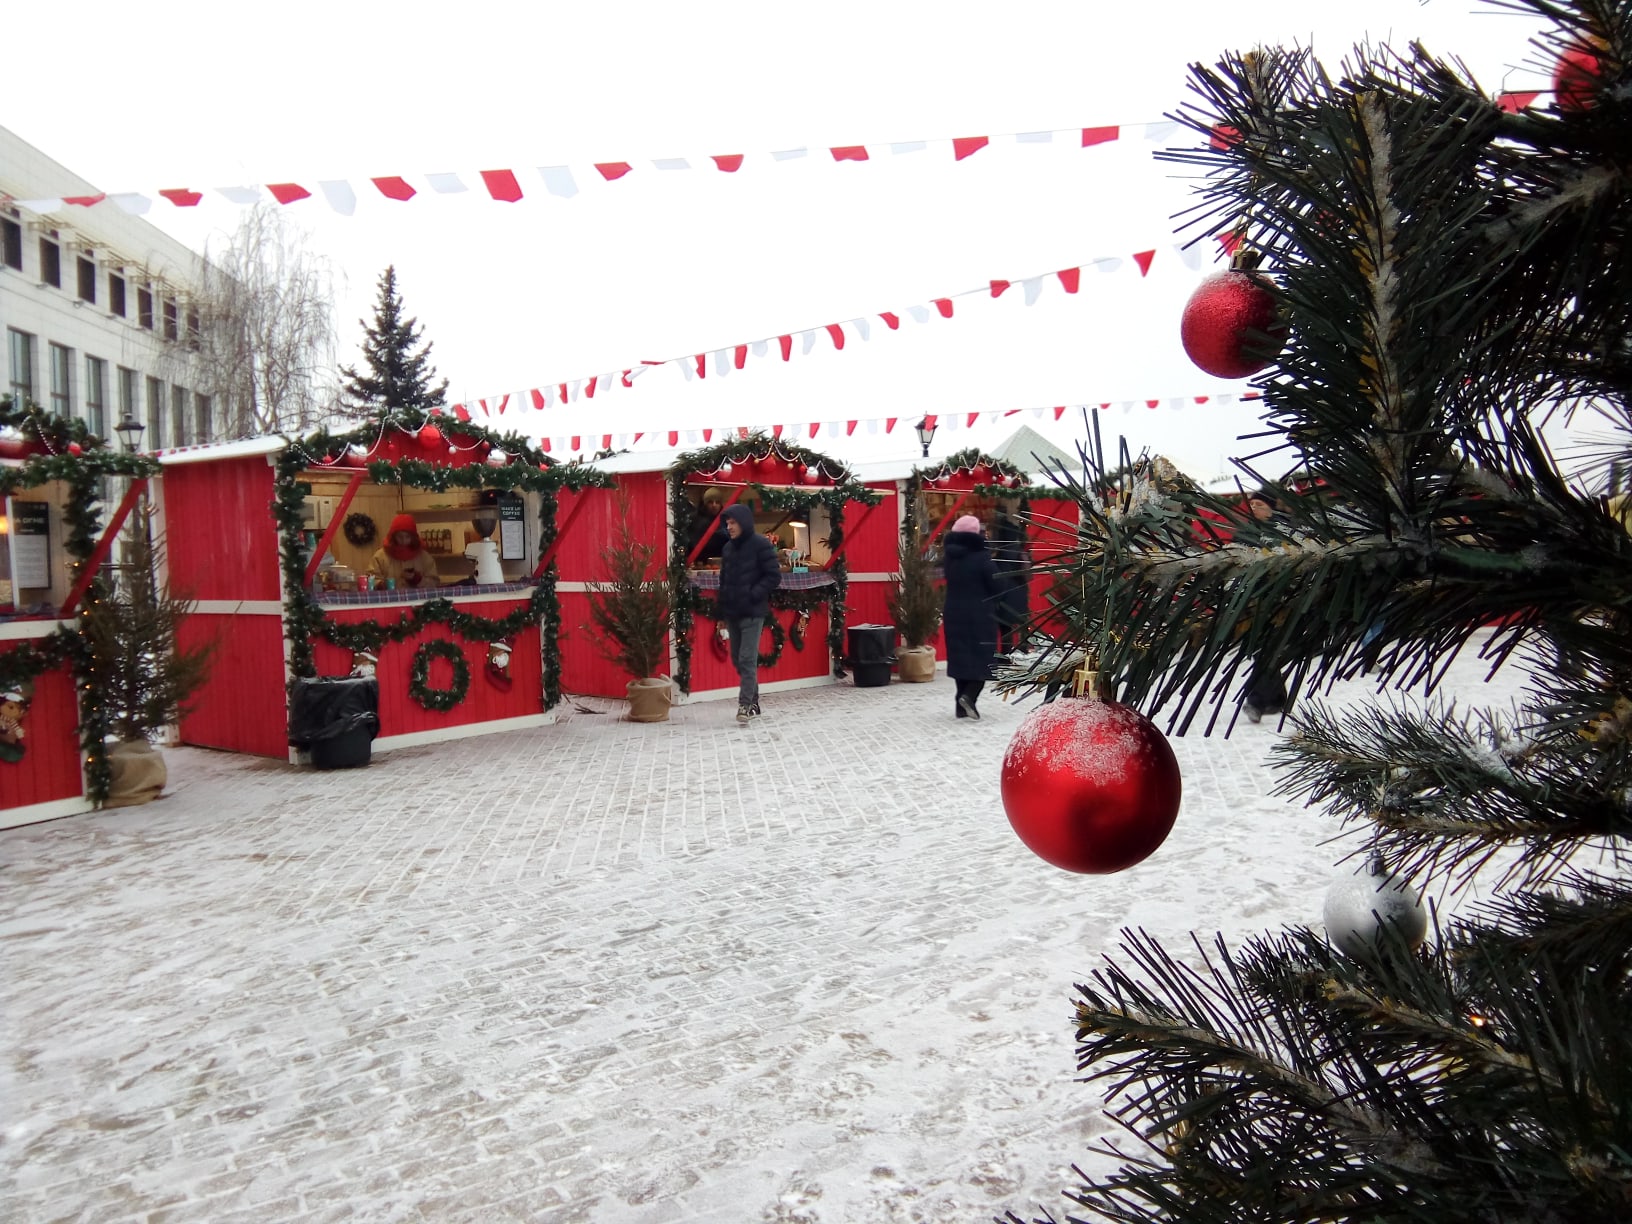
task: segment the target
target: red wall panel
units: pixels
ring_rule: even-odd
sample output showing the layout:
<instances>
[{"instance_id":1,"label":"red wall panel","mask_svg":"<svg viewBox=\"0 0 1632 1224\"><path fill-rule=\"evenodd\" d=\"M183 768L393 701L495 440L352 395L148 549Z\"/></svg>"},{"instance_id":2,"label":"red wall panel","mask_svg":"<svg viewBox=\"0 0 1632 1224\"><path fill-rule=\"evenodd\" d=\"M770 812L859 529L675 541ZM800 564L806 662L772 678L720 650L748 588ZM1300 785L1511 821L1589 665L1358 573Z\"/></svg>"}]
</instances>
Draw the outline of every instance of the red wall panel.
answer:
<instances>
[{"instance_id":1,"label":"red wall panel","mask_svg":"<svg viewBox=\"0 0 1632 1224\"><path fill-rule=\"evenodd\" d=\"M1034 565L1038 570L1056 560L1061 554L1077 548L1078 510L1077 502L1067 499L1037 499L1031 501L1027 535ZM1038 616L1051 607L1050 593L1057 578L1035 571L1029 590L1029 608L1032 616ZM1039 621L1044 627L1059 623L1059 616L1051 613Z\"/></svg>"},{"instance_id":2,"label":"red wall panel","mask_svg":"<svg viewBox=\"0 0 1632 1224\"><path fill-rule=\"evenodd\" d=\"M273 470L264 455L234 459L167 466L157 488L164 508L167 562L174 590L198 599L243 599L276 600L281 599L277 526L272 514Z\"/></svg>"},{"instance_id":3,"label":"red wall panel","mask_svg":"<svg viewBox=\"0 0 1632 1224\"><path fill-rule=\"evenodd\" d=\"M557 523L563 527L556 559L560 581L569 582L602 581L607 576L601 553L612 541L617 524L620 490L628 494L631 520L637 539L656 548L654 562L660 569L668 563L667 506L666 483L661 472L618 475L618 489L590 489L576 494L562 493L557 514Z\"/></svg>"},{"instance_id":4,"label":"red wall panel","mask_svg":"<svg viewBox=\"0 0 1632 1224\"><path fill-rule=\"evenodd\" d=\"M184 649L213 638L216 647L207 681L179 725L182 743L285 759L288 751L283 623L281 615L253 614L232 615L195 613L184 619L177 638Z\"/></svg>"},{"instance_id":5,"label":"red wall panel","mask_svg":"<svg viewBox=\"0 0 1632 1224\"><path fill-rule=\"evenodd\" d=\"M75 684L69 669L65 666L48 670L37 677L28 707L23 717L24 754L20 762L0 762L0 810L79 797L83 794ZM0 653L6 653L26 642L0 643Z\"/></svg>"},{"instance_id":6,"label":"red wall panel","mask_svg":"<svg viewBox=\"0 0 1632 1224\"><path fill-rule=\"evenodd\" d=\"M847 504L844 509L846 543L843 558L850 572L894 573L898 567L899 497L893 482L887 485L875 484L868 487L885 495L877 506L871 507L858 503Z\"/></svg>"}]
</instances>

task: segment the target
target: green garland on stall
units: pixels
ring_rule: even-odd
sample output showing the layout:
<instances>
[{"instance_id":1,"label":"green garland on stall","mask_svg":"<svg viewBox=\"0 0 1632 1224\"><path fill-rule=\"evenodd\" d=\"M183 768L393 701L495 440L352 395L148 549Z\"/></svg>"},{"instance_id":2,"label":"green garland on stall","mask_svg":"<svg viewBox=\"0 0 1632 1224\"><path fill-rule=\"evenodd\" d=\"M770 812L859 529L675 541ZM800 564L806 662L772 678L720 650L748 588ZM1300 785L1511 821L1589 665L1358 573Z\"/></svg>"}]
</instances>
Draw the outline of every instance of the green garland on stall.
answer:
<instances>
[{"instance_id":1,"label":"green garland on stall","mask_svg":"<svg viewBox=\"0 0 1632 1224\"><path fill-rule=\"evenodd\" d=\"M697 516L684 490L687 476L716 473L723 464L773 459L792 465L801 464L833 483L825 486L785 487L748 482L746 488L757 494L761 504L777 511L806 512L817 504L827 507L830 523L829 550L837 550L842 543L844 508L850 501L876 506L883 495L858 483L847 465L821 453L757 431L744 437L731 437L711 447L680 454L667 471L674 544L670 564L670 581L674 592L676 660L675 682L683 693L690 693L691 633L696 615L709 616L714 602L689 585L685 542L692 538ZM771 609L810 611L825 603L829 608L828 643L835 677L844 676L847 569L842 554L832 568L833 585L796 591L779 588L771 594ZM779 645L773 650L772 663L781 655Z\"/></svg>"},{"instance_id":2,"label":"green garland on stall","mask_svg":"<svg viewBox=\"0 0 1632 1224\"><path fill-rule=\"evenodd\" d=\"M528 603L502 618L488 618L457 610L450 599L437 598L408 609L388 624L375 620L347 623L332 619L304 585L306 562L301 544L303 495L297 479L306 468L334 467L353 445L371 450L392 428L411 435L429 423L459 449L487 448L506 451L512 461L498 468L479 462L457 468L413 458L366 463L368 475L377 484L397 484L440 492L455 488L486 489L536 493L540 499L538 531L540 555L547 553L557 538L558 491L612 486L611 477L578 462L558 464L516 433L500 435L472 422L412 410L378 415L348 433L331 434L323 430L291 444L277 457L274 513L280 532L291 682L316 675L314 638L353 651L408 640L430 623L442 624L464 640L491 642L539 625L543 658L543 709L550 709L561 700L560 611L554 562L536 581Z\"/></svg>"},{"instance_id":3,"label":"green garland on stall","mask_svg":"<svg viewBox=\"0 0 1632 1224\"><path fill-rule=\"evenodd\" d=\"M461 650L449 640L434 639L422 643L415 652L410 673L409 694L428 711L447 712L463 701L469 690L470 670ZM453 667L452 685L446 689L431 688L428 682L431 663L434 658L446 659Z\"/></svg>"},{"instance_id":4,"label":"green garland on stall","mask_svg":"<svg viewBox=\"0 0 1632 1224\"><path fill-rule=\"evenodd\" d=\"M16 467L0 467L0 498L52 482L66 483L69 492L63 511L65 552L74 559L74 578L95 550L99 534L102 483L106 477L151 477L159 471L158 463L144 456L111 450L79 420L53 416L31 401L19 409L10 396L0 399L0 428L16 429L28 445L43 448ZM106 593L103 580L94 579L77 609L78 630L61 627L30 644L20 645L0 656L0 686L11 688L33 683L42 673L70 662L79 699L79 728L87 795L97 805L106 799L111 779L106 754L108 697L93 678L91 650L84 628L91 604Z\"/></svg>"}]
</instances>

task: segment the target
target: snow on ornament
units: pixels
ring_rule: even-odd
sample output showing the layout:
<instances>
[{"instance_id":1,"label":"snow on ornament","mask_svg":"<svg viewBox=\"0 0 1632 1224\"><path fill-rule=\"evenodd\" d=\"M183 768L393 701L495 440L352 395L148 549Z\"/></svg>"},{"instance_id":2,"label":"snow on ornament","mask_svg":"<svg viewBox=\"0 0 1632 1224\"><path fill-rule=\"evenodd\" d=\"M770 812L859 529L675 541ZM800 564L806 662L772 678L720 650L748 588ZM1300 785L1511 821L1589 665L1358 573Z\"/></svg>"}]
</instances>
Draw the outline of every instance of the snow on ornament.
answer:
<instances>
[{"instance_id":1,"label":"snow on ornament","mask_svg":"<svg viewBox=\"0 0 1632 1224\"><path fill-rule=\"evenodd\" d=\"M1001 797L1009 822L1022 842L1042 859L1064 870L1087 874L1110 874L1142 862L1164 842L1176 821L1182 789L1177 760L1164 735L1144 715L1121 703L1089 696L1059 698L1032 711L1018 728L1005 753L1001 774ZM1094 692L1094 672L1078 672L1081 691Z\"/></svg>"},{"instance_id":2,"label":"snow on ornament","mask_svg":"<svg viewBox=\"0 0 1632 1224\"><path fill-rule=\"evenodd\" d=\"M1345 954L1356 959L1376 954L1386 929L1392 928L1396 937L1413 950L1422 944L1427 932L1427 916L1418 891L1402 878L1388 871L1380 855L1374 855L1355 872L1342 871L1330 886L1323 906L1323 919L1329 941Z\"/></svg>"},{"instance_id":3,"label":"snow on ornament","mask_svg":"<svg viewBox=\"0 0 1632 1224\"><path fill-rule=\"evenodd\" d=\"M1257 274L1236 268L1214 274L1201 282L1186 305L1181 318L1181 340L1186 353L1201 370L1221 379L1245 378L1269 366L1284 343L1285 326L1277 323L1276 301Z\"/></svg>"}]
</instances>

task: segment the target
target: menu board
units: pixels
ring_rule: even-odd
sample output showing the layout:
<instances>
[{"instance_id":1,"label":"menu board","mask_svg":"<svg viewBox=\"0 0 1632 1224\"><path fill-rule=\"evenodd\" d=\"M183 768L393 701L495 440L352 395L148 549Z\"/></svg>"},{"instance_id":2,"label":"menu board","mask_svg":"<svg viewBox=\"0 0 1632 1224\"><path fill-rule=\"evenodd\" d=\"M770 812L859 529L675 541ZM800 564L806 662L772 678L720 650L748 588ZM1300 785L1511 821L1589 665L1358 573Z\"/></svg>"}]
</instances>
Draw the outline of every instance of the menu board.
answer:
<instances>
[{"instance_id":1,"label":"menu board","mask_svg":"<svg viewBox=\"0 0 1632 1224\"><path fill-rule=\"evenodd\" d=\"M25 588L48 589L51 585L49 558L49 507L47 503L8 498L6 507L9 530L9 570L13 593Z\"/></svg>"},{"instance_id":2,"label":"menu board","mask_svg":"<svg viewBox=\"0 0 1632 1224\"><path fill-rule=\"evenodd\" d=\"M501 560L519 560L525 558L525 533L524 516L525 502L514 495L500 496L498 501L500 554Z\"/></svg>"}]
</instances>

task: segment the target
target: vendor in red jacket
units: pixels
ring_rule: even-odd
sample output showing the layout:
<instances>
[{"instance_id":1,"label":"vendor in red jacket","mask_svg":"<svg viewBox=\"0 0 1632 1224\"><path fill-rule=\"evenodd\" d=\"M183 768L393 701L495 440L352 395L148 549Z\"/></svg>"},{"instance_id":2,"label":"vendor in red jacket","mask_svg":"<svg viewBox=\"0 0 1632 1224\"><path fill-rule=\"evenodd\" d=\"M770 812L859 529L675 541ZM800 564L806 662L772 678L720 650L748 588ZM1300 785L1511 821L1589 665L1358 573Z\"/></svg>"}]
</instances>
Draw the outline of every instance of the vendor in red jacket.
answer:
<instances>
[{"instance_id":1,"label":"vendor in red jacket","mask_svg":"<svg viewBox=\"0 0 1632 1224\"><path fill-rule=\"evenodd\" d=\"M439 586L434 557L425 550L412 514L400 513L393 518L383 546L375 552L370 564L370 574L378 580L393 579L398 589Z\"/></svg>"}]
</instances>

